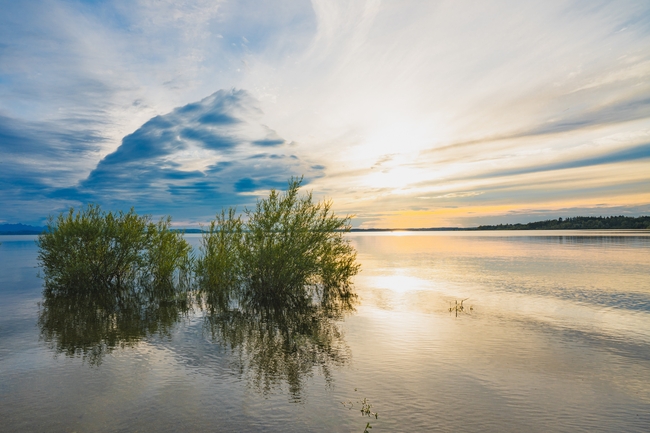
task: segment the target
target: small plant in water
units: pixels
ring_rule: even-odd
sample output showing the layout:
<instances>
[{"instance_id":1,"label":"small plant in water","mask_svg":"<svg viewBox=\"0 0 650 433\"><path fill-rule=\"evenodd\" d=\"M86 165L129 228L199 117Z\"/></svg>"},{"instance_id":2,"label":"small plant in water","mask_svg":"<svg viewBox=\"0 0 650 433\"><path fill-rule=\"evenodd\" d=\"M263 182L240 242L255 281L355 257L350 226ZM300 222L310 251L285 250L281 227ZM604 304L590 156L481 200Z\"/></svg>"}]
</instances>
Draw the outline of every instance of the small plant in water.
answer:
<instances>
[{"instance_id":1,"label":"small plant in water","mask_svg":"<svg viewBox=\"0 0 650 433\"><path fill-rule=\"evenodd\" d=\"M371 410L373 406L368 399L365 397L361 400L356 401L356 405L351 401L346 402L342 401L341 404L345 407L350 410L354 409L356 406L360 411L363 416L369 416L367 417L378 419L378 413ZM368 421L364 429L364 433L368 433L368 430L372 428L372 427ZM356 387L354 391L357 391Z\"/></svg>"},{"instance_id":2,"label":"small plant in water","mask_svg":"<svg viewBox=\"0 0 650 433\"><path fill-rule=\"evenodd\" d=\"M455 312L455 316L458 317L459 312L461 313L466 312L468 311L465 307L463 304L465 300L467 300L470 298L465 298L460 301L460 304L457 300L452 304L450 301L449 313ZM473 311L473 306L469 306L469 311L471 311Z\"/></svg>"}]
</instances>

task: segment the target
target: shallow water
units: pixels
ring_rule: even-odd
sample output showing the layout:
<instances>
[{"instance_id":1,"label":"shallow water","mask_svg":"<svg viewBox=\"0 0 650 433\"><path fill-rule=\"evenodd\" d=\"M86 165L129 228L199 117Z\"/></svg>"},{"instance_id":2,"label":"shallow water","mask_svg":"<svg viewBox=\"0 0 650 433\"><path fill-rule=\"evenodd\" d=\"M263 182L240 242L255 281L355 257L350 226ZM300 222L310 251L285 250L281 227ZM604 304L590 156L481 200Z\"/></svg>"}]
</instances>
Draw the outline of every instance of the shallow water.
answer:
<instances>
[{"instance_id":1,"label":"shallow water","mask_svg":"<svg viewBox=\"0 0 650 433\"><path fill-rule=\"evenodd\" d=\"M42 281L37 277L35 238L27 236L1 236L0 254L0 431L322 431L361 432L369 420L373 432L414 431L572 431L648 431L650 416L650 233L602 231L500 232L350 233L363 269L354 282L361 303L341 321L326 321L293 340L290 349L259 333L255 326L237 325L238 334L217 339L200 309L180 316L165 330L149 328L127 339L119 333L115 344L97 357L61 351L63 337L58 325L42 320ZM368 398L379 419L364 417L359 411L363 398ZM94 341L67 341L65 347L83 347ZM463 299L463 311L448 311ZM200 237L189 235L196 247ZM352 402L352 410L341 402Z\"/></svg>"}]
</instances>

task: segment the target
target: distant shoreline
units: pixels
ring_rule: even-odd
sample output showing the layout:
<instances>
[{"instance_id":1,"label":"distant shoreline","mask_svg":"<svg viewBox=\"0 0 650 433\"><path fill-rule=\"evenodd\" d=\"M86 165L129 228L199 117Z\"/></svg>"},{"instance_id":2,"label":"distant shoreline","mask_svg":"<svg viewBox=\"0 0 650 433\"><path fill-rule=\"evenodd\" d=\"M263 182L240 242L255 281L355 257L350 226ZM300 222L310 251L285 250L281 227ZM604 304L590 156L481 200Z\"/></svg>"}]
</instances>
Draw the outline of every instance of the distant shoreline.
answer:
<instances>
[{"instance_id":1,"label":"distant shoreline","mask_svg":"<svg viewBox=\"0 0 650 433\"><path fill-rule=\"evenodd\" d=\"M402 231L413 232L454 231L502 231L525 230L632 230L646 231L650 229L650 216L631 217L621 216L612 216L608 217L574 217L540 221L523 224L510 224L486 225L475 227L441 227L419 228L353 228L349 231L355 233L390 232ZM0 224L0 235L38 235L44 231L46 227L37 227L20 224ZM187 234L200 234L205 232L200 229L192 228L188 229L172 229L176 231L182 231Z\"/></svg>"},{"instance_id":2,"label":"distant shoreline","mask_svg":"<svg viewBox=\"0 0 650 433\"><path fill-rule=\"evenodd\" d=\"M594 231L601 230L630 231L646 232L650 232L650 228L642 228L638 229L634 228L607 228L597 229L587 228L577 229L573 228L563 229L525 229L521 228L515 229L480 229L476 227L474 228L388 228L366 229L351 229L349 233L378 233L401 232L474 232L493 231L491 232L501 231L505 232L510 231L584 231L592 230ZM0 236L33 236L41 234L42 232L0 232ZM181 231L186 234L197 234L208 233L197 229L173 229L170 231Z\"/></svg>"}]
</instances>

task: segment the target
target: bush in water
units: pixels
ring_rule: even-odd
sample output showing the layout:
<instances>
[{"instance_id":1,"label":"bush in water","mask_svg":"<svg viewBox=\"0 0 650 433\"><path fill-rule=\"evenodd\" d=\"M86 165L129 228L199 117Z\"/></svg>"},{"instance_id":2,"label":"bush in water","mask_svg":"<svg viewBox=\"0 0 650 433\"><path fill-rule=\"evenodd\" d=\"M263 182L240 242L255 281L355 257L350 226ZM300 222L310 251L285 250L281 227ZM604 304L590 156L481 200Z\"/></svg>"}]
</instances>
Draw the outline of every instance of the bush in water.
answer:
<instances>
[{"instance_id":1,"label":"bush in water","mask_svg":"<svg viewBox=\"0 0 650 433\"><path fill-rule=\"evenodd\" d=\"M175 277L187 276L191 268L191 248L180 233L170 230L171 221L169 217L154 224L149 216L138 216L133 209L126 213L121 211L116 213L102 211L99 206L91 204L75 212L73 208L55 218L50 217L45 231L38 238L39 253L38 257L47 285L68 289L88 287L103 288L118 288L138 283L157 286L173 285Z\"/></svg>"},{"instance_id":2,"label":"bush in water","mask_svg":"<svg viewBox=\"0 0 650 433\"><path fill-rule=\"evenodd\" d=\"M132 208L129 212L106 212L96 205L89 205L76 211L72 209L48 221L46 231L38 236L39 260L48 286L67 290L136 287L159 291L166 287L172 296L177 287L189 288L194 270L200 293L211 297L210 303L225 305L232 301L247 302L251 305L292 307L354 299L355 295L351 289L351 279L359 270L354 249L344 237L344 233L350 230L350 217L338 218L331 210L332 203L328 201L314 203L311 192L300 196L299 191L302 180L292 178L285 193L272 190L267 198L259 200L253 210L245 210L245 221L232 209L220 212L203 235L201 243L202 256L194 264L191 248L180 232L170 230L171 219L167 217L154 224L149 216L138 216Z\"/></svg>"},{"instance_id":3,"label":"bush in water","mask_svg":"<svg viewBox=\"0 0 650 433\"><path fill-rule=\"evenodd\" d=\"M288 307L308 304L315 301L326 302L330 299L351 298L355 296L350 287L350 280L359 270L354 249L344 237L344 233L350 230L350 217L338 218L331 210L331 201L313 203L312 194L298 195L302 178L289 180L287 192L281 193L272 189L268 198L259 200L253 210L245 209L246 221L237 216L234 209L223 211L211 224L209 229L203 236L201 249L203 253L197 264L197 275L201 289L210 296L217 294L223 302L235 296L238 302L247 302L257 305L280 305Z\"/></svg>"}]
</instances>

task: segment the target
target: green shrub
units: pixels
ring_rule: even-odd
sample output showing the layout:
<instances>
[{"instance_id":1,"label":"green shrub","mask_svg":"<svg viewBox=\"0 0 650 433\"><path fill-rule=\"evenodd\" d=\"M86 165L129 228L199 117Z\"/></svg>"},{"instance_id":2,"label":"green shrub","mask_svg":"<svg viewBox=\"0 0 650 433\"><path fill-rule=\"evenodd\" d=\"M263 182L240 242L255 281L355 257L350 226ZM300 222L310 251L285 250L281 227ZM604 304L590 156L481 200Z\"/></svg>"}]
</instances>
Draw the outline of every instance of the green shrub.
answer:
<instances>
[{"instance_id":1,"label":"green shrub","mask_svg":"<svg viewBox=\"0 0 650 433\"><path fill-rule=\"evenodd\" d=\"M47 285L68 290L81 289L121 288L138 283L157 286L173 284L172 277L188 271L191 264L190 247L180 233L170 231L170 218L165 219L153 224L149 216L138 216L132 208L129 212L105 212L97 205L91 205L76 211L72 207L67 213L48 220L46 230L38 238L39 253L38 257Z\"/></svg>"},{"instance_id":2,"label":"green shrub","mask_svg":"<svg viewBox=\"0 0 650 433\"><path fill-rule=\"evenodd\" d=\"M236 295L243 280L242 274L241 257L243 226L241 218L235 216L235 210L231 208L227 213L222 210L221 214L217 214L216 219L211 222L209 228L203 234L200 248L203 254L196 262L196 276L199 287L210 297L209 304L224 306Z\"/></svg>"},{"instance_id":3,"label":"green shrub","mask_svg":"<svg viewBox=\"0 0 650 433\"><path fill-rule=\"evenodd\" d=\"M190 311L189 280L192 265L191 248L179 232L172 231L169 217L154 223L149 216L138 216L132 209L128 212L103 212L98 205L89 205L76 211L72 209L48 221L47 230L38 237L39 261L44 273L45 285L39 316L40 336L58 353L64 353L69 356L82 356L92 364L100 364L104 355L119 347L132 346L142 339L152 334L169 335L179 316Z\"/></svg>"},{"instance_id":4,"label":"green shrub","mask_svg":"<svg viewBox=\"0 0 650 433\"><path fill-rule=\"evenodd\" d=\"M350 230L350 217L339 218L332 213L330 201L313 203L312 194L298 195L302 179L293 179L289 181L287 192L282 193L272 190L268 198L259 200L253 210L245 209L246 222L242 221L232 209L217 216L203 237L202 245L203 257L198 261L197 276L203 292L212 293L217 292L227 299L236 292L238 302L248 302L254 305L280 305L288 307L306 305L316 300L323 302L332 297L340 298L355 297L350 288L350 280L359 270L354 249L344 237L344 233Z\"/></svg>"},{"instance_id":5,"label":"green shrub","mask_svg":"<svg viewBox=\"0 0 650 433\"><path fill-rule=\"evenodd\" d=\"M172 287L176 286L189 287L193 265L191 252L192 248L183 237L183 232L171 231L171 216L156 223L149 223L146 230L146 248L144 252L144 266L142 272L143 282L159 286Z\"/></svg>"}]
</instances>

